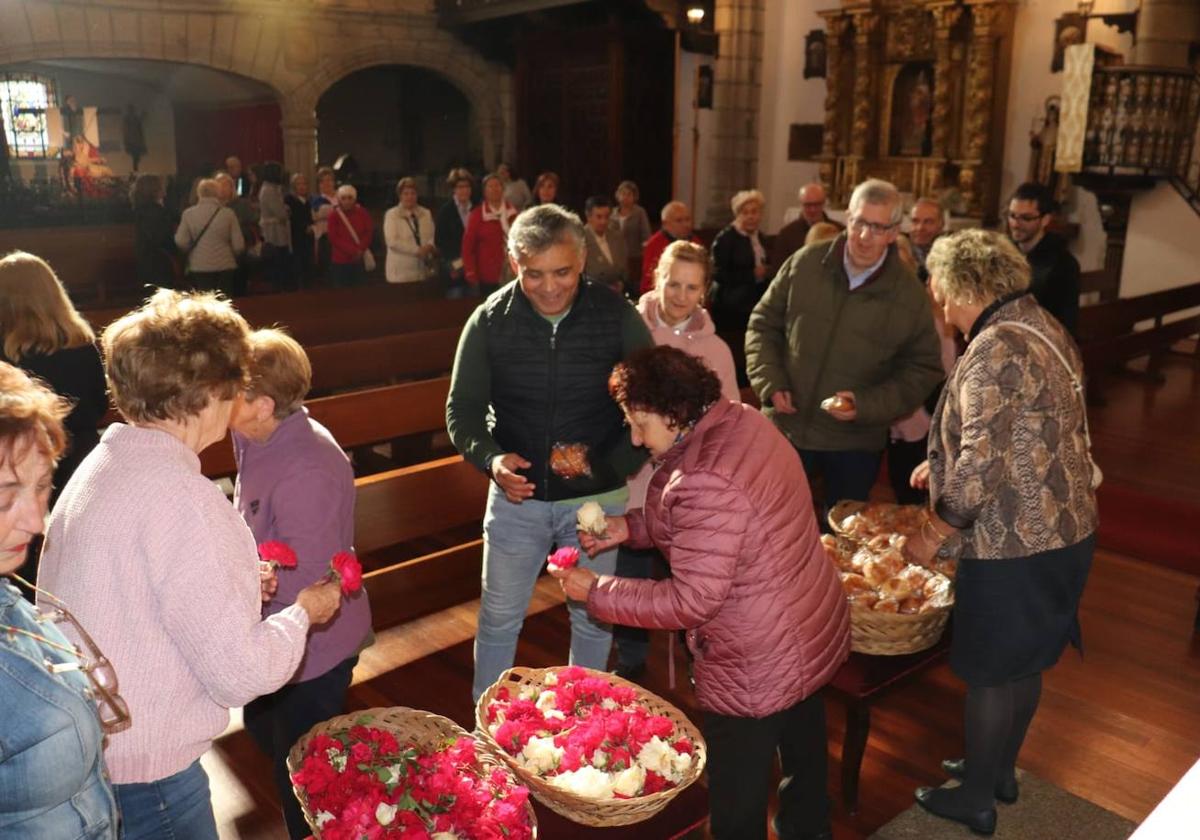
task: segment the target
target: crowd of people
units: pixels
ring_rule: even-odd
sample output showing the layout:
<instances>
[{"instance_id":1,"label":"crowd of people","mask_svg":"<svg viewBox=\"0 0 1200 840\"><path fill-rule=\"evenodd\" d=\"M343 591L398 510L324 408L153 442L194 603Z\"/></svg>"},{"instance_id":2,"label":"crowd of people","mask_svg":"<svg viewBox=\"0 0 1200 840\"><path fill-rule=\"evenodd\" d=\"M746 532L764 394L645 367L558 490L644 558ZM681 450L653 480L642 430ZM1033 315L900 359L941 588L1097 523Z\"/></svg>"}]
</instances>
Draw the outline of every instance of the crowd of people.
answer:
<instances>
[{"instance_id":1,"label":"crowd of people","mask_svg":"<svg viewBox=\"0 0 1200 840\"><path fill-rule=\"evenodd\" d=\"M823 188L805 186L800 216L772 239L761 232L765 196L751 189L732 197L734 220L707 249L696 239L688 206L669 201L653 234L632 182L586 202L584 219L555 203L560 179L547 172L530 187L504 167L482 179L478 205L470 172L450 173L451 200L435 214L420 205L416 181L402 178L383 224L389 282L444 282L447 295L485 295L460 335L446 406L446 427L457 450L490 478L472 692L476 699L513 663L525 613L549 552L570 545L584 552L578 567L557 573L569 603L571 663L606 670L615 646L617 674L638 680L646 668L649 629L683 634L707 743L712 834L718 838L765 838L770 770L777 755L784 771L774 829L782 840L831 838L823 690L849 654L849 607L819 539L831 503L868 497L884 461L898 500L925 505L925 523L911 551L960 558L950 665L967 684L964 757L942 764L961 786L915 793L922 807L987 835L997 824L996 803L1018 798L1014 766L1040 694L1041 676L1080 635L1076 611L1089 570L1097 518L1079 353L1070 336L1070 258L1047 228L1052 205L1023 185L1009 203L1009 236L977 229L950 233L937 201L917 199L902 235L903 198L891 183L868 179L852 192L843 226L827 215ZM23 748L0 756L0 834L16 837L217 837L207 780L199 760L239 705L255 742L270 756L290 836L308 836L286 773L286 751L311 725L341 712L358 654L372 639L366 594L344 596L327 575L331 555L353 549L354 474L336 439L304 410L312 373L303 347L279 330L251 330L229 301L245 236L237 166L212 178L202 180L177 229L144 204L146 236L186 248L195 291L163 290L104 330L99 344L48 265L28 253L0 259L0 301L0 333L0 695L23 726ZM265 166L257 201L264 262L283 272L328 250L330 276L343 286L362 282L374 226L352 187L321 173L315 203L304 180ZM200 471L198 453L231 431L239 470L232 504ZM260 545L287 543L299 561L285 576L260 562ZM579 533L576 512L591 501L607 516L603 534ZM123 421L95 432L110 396ZM745 369L721 334L745 334ZM158 204L162 190L139 180L139 195ZM763 410L740 400L742 375Z\"/></svg>"}]
</instances>

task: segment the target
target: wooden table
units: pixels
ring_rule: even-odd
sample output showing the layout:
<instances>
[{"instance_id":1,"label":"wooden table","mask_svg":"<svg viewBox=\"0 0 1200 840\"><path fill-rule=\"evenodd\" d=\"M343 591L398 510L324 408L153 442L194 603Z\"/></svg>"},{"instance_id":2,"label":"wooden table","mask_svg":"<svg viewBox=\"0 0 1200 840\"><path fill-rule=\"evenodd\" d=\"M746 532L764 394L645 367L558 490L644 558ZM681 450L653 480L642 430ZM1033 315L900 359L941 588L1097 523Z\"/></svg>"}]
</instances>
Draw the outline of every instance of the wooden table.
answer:
<instances>
[{"instance_id":1,"label":"wooden table","mask_svg":"<svg viewBox=\"0 0 1200 840\"><path fill-rule=\"evenodd\" d=\"M893 688L944 659L949 649L949 630L936 645L924 651L906 655L888 656L853 653L834 677L827 688L828 694L846 705L846 729L842 752L842 781L843 803L850 814L857 812L859 775L870 728L872 703Z\"/></svg>"}]
</instances>

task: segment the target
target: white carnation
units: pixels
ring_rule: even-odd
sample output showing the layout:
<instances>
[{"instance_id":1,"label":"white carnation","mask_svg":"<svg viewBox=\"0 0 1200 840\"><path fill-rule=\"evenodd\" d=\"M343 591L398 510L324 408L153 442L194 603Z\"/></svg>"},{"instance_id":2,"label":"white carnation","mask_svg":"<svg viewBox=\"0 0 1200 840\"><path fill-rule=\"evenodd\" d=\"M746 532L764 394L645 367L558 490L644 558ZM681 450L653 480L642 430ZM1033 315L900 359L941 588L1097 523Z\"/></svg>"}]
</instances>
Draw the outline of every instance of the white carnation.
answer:
<instances>
[{"instance_id":1,"label":"white carnation","mask_svg":"<svg viewBox=\"0 0 1200 840\"><path fill-rule=\"evenodd\" d=\"M334 815L330 812L322 810L323 811L318 811L315 817L316 824L318 828L323 827L328 822L334 819Z\"/></svg>"},{"instance_id":2,"label":"white carnation","mask_svg":"<svg viewBox=\"0 0 1200 840\"><path fill-rule=\"evenodd\" d=\"M557 709L549 709L544 711L543 715L546 720L550 720L554 719L561 720L565 720L566 716L563 712Z\"/></svg>"},{"instance_id":3,"label":"white carnation","mask_svg":"<svg viewBox=\"0 0 1200 840\"><path fill-rule=\"evenodd\" d=\"M590 501L583 504L577 511L577 530L599 537L604 536L607 530L607 518L601 505L594 501Z\"/></svg>"},{"instance_id":4,"label":"white carnation","mask_svg":"<svg viewBox=\"0 0 1200 840\"><path fill-rule=\"evenodd\" d=\"M591 761L592 765L600 769L606 769L608 766L610 755L602 750L596 750Z\"/></svg>"},{"instance_id":5,"label":"white carnation","mask_svg":"<svg viewBox=\"0 0 1200 840\"><path fill-rule=\"evenodd\" d=\"M610 697L605 697L601 702L601 707L606 710L613 711L621 707L615 700Z\"/></svg>"},{"instance_id":6,"label":"white carnation","mask_svg":"<svg viewBox=\"0 0 1200 840\"><path fill-rule=\"evenodd\" d=\"M548 779L552 785L581 797L600 800L611 799L613 792L610 774L589 765L585 765L574 771L568 771Z\"/></svg>"},{"instance_id":7,"label":"white carnation","mask_svg":"<svg viewBox=\"0 0 1200 840\"><path fill-rule=\"evenodd\" d=\"M615 793L630 797L638 796L644 787L646 772L641 766L635 764L616 775L613 788Z\"/></svg>"},{"instance_id":8,"label":"white carnation","mask_svg":"<svg viewBox=\"0 0 1200 840\"><path fill-rule=\"evenodd\" d=\"M665 778L670 776L672 772L672 755L673 751L669 745L657 736L653 736L640 750L636 758L637 763L647 770L657 773Z\"/></svg>"},{"instance_id":9,"label":"white carnation","mask_svg":"<svg viewBox=\"0 0 1200 840\"><path fill-rule=\"evenodd\" d=\"M403 767L399 764L392 764L387 767L389 775L387 779L383 781L387 785L396 785L400 783L403 777Z\"/></svg>"},{"instance_id":10,"label":"white carnation","mask_svg":"<svg viewBox=\"0 0 1200 840\"><path fill-rule=\"evenodd\" d=\"M460 840L458 835L453 832L438 832L430 836L432 840Z\"/></svg>"},{"instance_id":11,"label":"white carnation","mask_svg":"<svg viewBox=\"0 0 1200 840\"><path fill-rule=\"evenodd\" d=\"M522 750L523 765L528 771L541 775L556 768L563 755L563 749L554 745L553 737L543 737L532 736Z\"/></svg>"},{"instance_id":12,"label":"white carnation","mask_svg":"<svg viewBox=\"0 0 1200 840\"><path fill-rule=\"evenodd\" d=\"M554 709L556 702L556 693L553 691L544 691L537 699L535 705L539 710L544 712L549 709Z\"/></svg>"},{"instance_id":13,"label":"white carnation","mask_svg":"<svg viewBox=\"0 0 1200 840\"><path fill-rule=\"evenodd\" d=\"M677 751L671 748L672 756L671 760L672 764L672 772L670 776L671 780L677 783L682 782L683 778L690 769L692 765L693 758L692 754Z\"/></svg>"},{"instance_id":14,"label":"white carnation","mask_svg":"<svg viewBox=\"0 0 1200 840\"><path fill-rule=\"evenodd\" d=\"M552 672L547 673L544 679L544 685L547 686L552 687L558 684L558 676L556 672L550 671Z\"/></svg>"},{"instance_id":15,"label":"white carnation","mask_svg":"<svg viewBox=\"0 0 1200 840\"><path fill-rule=\"evenodd\" d=\"M519 690L518 695L519 699L526 700L532 700L536 698L538 694L538 689L532 685L525 685Z\"/></svg>"},{"instance_id":16,"label":"white carnation","mask_svg":"<svg viewBox=\"0 0 1200 840\"><path fill-rule=\"evenodd\" d=\"M377 807L375 815L377 822L382 826L390 825L394 820L398 810L397 806L388 804L384 802L380 802Z\"/></svg>"}]
</instances>

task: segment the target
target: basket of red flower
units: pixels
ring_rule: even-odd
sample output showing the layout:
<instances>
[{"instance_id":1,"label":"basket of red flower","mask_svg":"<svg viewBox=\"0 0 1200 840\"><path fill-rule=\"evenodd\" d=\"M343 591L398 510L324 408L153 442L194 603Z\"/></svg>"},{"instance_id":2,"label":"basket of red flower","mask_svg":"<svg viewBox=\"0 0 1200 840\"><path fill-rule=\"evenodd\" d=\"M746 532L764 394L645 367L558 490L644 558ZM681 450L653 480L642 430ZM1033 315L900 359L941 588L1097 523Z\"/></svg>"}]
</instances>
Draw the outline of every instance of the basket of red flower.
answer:
<instances>
[{"instance_id":1,"label":"basket of red flower","mask_svg":"<svg viewBox=\"0 0 1200 840\"><path fill-rule=\"evenodd\" d=\"M677 794L700 777L706 762L706 747L700 732L682 712L644 688L608 673L573 666L545 669L511 668L481 696L476 708L477 737L494 750L535 797L554 812L579 823L597 827L625 825L648 819L665 807Z\"/></svg>"},{"instance_id":2,"label":"basket of red flower","mask_svg":"<svg viewBox=\"0 0 1200 840\"><path fill-rule=\"evenodd\" d=\"M316 840L357 840L361 837L398 838L442 836L472 837L481 840L536 840L536 819L525 787L468 733L447 718L403 707L370 709L336 717L315 726L292 747L287 762L296 795Z\"/></svg>"}]
</instances>

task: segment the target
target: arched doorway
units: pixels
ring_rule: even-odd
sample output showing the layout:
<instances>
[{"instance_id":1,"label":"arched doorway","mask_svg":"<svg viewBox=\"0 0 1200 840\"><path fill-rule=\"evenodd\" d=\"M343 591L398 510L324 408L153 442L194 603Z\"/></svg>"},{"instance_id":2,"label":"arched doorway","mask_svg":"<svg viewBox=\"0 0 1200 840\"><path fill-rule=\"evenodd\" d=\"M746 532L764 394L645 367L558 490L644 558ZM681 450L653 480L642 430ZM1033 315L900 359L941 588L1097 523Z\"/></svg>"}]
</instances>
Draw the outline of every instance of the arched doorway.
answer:
<instances>
[{"instance_id":1,"label":"arched doorway","mask_svg":"<svg viewBox=\"0 0 1200 840\"><path fill-rule=\"evenodd\" d=\"M451 167L466 166L477 174L483 169L483 153L470 102L461 90L437 72L408 65L380 65L356 71L333 83L318 99L316 107L319 159L327 164L344 154L352 155L357 168L355 182L373 192L388 194L398 177L416 177L422 196L444 195L444 180Z\"/></svg>"}]
</instances>

